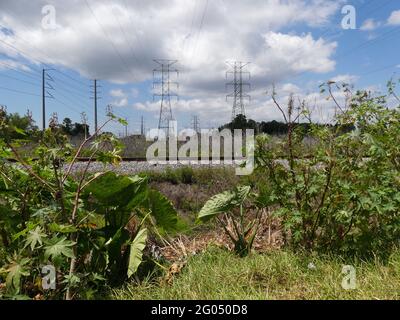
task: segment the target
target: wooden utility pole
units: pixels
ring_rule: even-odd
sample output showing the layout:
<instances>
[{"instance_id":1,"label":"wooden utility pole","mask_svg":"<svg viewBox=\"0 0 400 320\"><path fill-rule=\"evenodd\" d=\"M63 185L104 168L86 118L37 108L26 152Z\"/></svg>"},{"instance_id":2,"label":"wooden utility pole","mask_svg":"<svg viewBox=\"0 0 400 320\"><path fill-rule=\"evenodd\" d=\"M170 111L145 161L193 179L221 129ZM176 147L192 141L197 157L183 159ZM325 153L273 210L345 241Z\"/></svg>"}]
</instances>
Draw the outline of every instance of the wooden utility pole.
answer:
<instances>
[{"instance_id":1,"label":"wooden utility pole","mask_svg":"<svg viewBox=\"0 0 400 320\"><path fill-rule=\"evenodd\" d=\"M125 137L128 137L128 120L126 117L125 122L126 120L125 129Z\"/></svg>"},{"instance_id":2,"label":"wooden utility pole","mask_svg":"<svg viewBox=\"0 0 400 320\"><path fill-rule=\"evenodd\" d=\"M98 121L97 108L98 94L97 85L97 81L95 78L94 83L94 118L95 132L97 132L98 128Z\"/></svg>"},{"instance_id":3,"label":"wooden utility pole","mask_svg":"<svg viewBox=\"0 0 400 320\"><path fill-rule=\"evenodd\" d=\"M52 94L46 90L54 90L54 87L48 82L54 82L53 78L49 75L46 72L54 69L43 69L42 72L42 127L44 132L46 129L46 98L53 98ZM49 95L49 97L46 96Z\"/></svg>"},{"instance_id":4,"label":"wooden utility pole","mask_svg":"<svg viewBox=\"0 0 400 320\"><path fill-rule=\"evenodd\" d=\"M46 84L46 71L44 68L42 71L42 128L44 132L46 129L46 92L45 88Z\"/></svg>"}]
</instances>

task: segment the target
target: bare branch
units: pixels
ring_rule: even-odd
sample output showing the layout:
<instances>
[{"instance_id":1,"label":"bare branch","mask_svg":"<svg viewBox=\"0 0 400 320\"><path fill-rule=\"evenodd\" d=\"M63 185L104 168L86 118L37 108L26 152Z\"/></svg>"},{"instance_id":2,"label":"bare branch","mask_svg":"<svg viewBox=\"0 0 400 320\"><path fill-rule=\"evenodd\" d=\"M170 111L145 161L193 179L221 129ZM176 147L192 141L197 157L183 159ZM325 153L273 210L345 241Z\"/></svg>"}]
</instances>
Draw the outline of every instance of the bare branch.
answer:
<instances>
[{"instance_id":1,"label":"bare branch","mask_svg":"<svg viewBox=\"0 0 400 320\"><path fill-rule=\"evenodd\" d=\"M89 137L82 142L78 149L78 150L70 164L66 173L62 181L64 184L66 180L71 173L73 167L81 153L85 145L98 135L98 134L107 124L113 120L114 119L109 119L100 127L98 129L91 137Z\"/></svg>"},{"instance_id":2,"label":"bare branch","mask_svg":"<svg viewBox=\"0 0 400 320\"><path fill-rule=\"evenodd\" d=\"M285 113L283 109L278 102L277 103L275 89L273 89L273 93L272 93L271 97L274 103L275 104L282 114L284 118L286 124L290 123L289 122Z\"/></svg>"}]
</instances>

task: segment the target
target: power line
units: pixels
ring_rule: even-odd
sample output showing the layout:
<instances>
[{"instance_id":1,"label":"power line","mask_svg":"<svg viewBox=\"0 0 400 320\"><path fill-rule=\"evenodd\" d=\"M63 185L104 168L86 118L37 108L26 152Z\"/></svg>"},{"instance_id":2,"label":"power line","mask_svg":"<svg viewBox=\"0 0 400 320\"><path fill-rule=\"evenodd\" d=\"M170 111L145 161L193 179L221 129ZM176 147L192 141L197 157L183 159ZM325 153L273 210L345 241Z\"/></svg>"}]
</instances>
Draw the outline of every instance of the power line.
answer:
<instances>
[{"instance_id":1,"label":"power line","mask_svg":"<svg viewBox=\"0 0 400 320\"><path fill-rule=\"evenodd\" d=\"M205 17L206 16L209 3L209 0L206 0L206 4L205 4L203 12L200 23L199 28L197 33L195 42L193 50L192 59L195 54L197 50L197 48L199 37L202 31L204 23Z\"/></svg>"},{"instance_id":2,"label":"power line","mask_svg":"<svg viewBox=\"0 0 400 320\"><path fill-rule=\"evenodd\" d=\"M126 0L123 0L124 4L125 7L127 12L131 27L133 28L131 29L135 29L135 25L133 21L132 17L130 13L130 11L127 4ZM137 32L134 34L136 35L136 39L139 43L140 47L144 47L140 37L139 37Z\"/></svg>"},{"instance_id":3,"label":"power line","mask_svg":"<svg viewBox=\"0 0 400 320\"><path fill-rule=\"evenodd\" d=\"M110 43L112 47L124 65L127 69L125 69L131 73L133 77L135 77L131 71L128 65L125 60L122 56L114 43L112 39L106 31L98 19L90 5L88 1L89 0L85 0L85 2L92 15L97 23L101 29L103 33Z\"/></svg>"},{"instance_id":4,"label":"power line","mask_svg":"<svg viewBox=\"0 0 400 320\"><path fill-rule=\"evenodd\" d=\"M130 50L132 54L132 55L136 61L140 64L140 63L134 51L133 46L130 40L125 31L125 30L120 22L120 21L117 16L116 16L114 12L113 13L113 15L116 20L123 35L125 39L128 44ZM114 10L110 10L112 11Z\"/></svg>"},{"instance_id":5,"label":"power line","mask_svg":"<svg viewBox=\"0 0 400 320\"><path fill-rule=\"evenodd\" d=\"M365 12L365 16L367 16L371 14L371 13L375 13L382 9L392 2L392 0L389 0L385 2L376 7L371 10L369 10L366 14ZM369 2L372 3L372 2L373 1Z\"/></svg>"},{"instance_id":6,"label":"power line","mask_svg":"<svg viewBox=\"0 0 400 320\"><path fill-rule=\"evenodd\" d=\"M196 14L198 2L198 0L194 0L194 8L193 10L191 22L189 34L186 36L184 41L182 51L183 55L184 55L186 47L186 43L189 37L190 39L192 36Z\"/></svg>"},{"instance_id":7,"label":"power line","mask_svg":"<svg viewBox=\"0 0 400 320\"><path fill-rule=\"evenodd\" d=\"M375 73L385 70L398 66L399 66L399 63L394 63L396 64L392 64L390 65L384 66L380 68L375 69L362 74L360 75L363 76L364 76Z\"/></svg>"},{"instance_id":8,"label":"power line","mask_svg":"<svg viewBox=\"0 0 400 320\"><path fill-rule=\"evenodd\" d=\"M11 48L23 56L29 57L29 55L25 52L10 44L1 39L0 38L0 42L1 42L7 46ZM33 61L40 62L38 63L45 65L40 60L30 57ZM36 72L40 73L41 72L38 68L37 70L36 68ZM31 66L34 70L33 66Z\"/></svg>"},{"instance_id":9,"label":"power line","mask_svg":"<svg viewBox=\"0 0 400 320\"><path fill-rule=\"evenodd\" d=\"M74 104L78 103L76 102L78 101L72 101L74 100L60 92L55 93L60 95L65 99ZM89 108L89 106L87 105L81 104L83 103L79 103L76 105L90 109Z\"/></svg>"},{"instance_id":10,"label":"power line","mask_svg":"<svg viewBox=\"0 0 400 320\"><path fill-rule=\"evenodd\" d=\"M16 69L18 68L11 66L13 65L8 64L3 61L0 61L0 65L3 65L7 67L7 69L9 69L21 74L32 79L37 80L38 80L38 74L35 78L33 74L27 71L20 69Z\"/></svg>"},{"instance_id":11,"label":"power line","mask_svg":"<svg viewBox=\"0 0 400 320\"><path fill-rule=\"evenodd\" d=\"M18 81L34 86L40 86L40 84L31 82L29 81L24 80L11 76L3 74L0 73L0 76L3 77L4 77Z\"/></svg>"},{"instance_id":12,"label":"power line","mask_svg":"<svg viewBox=\"0 0 400 320\"><path fill-rule=\"evenodd\" d=\"M395 34L400 31L400 27L395 27L397 28L394 28L389 31L382 34L378 37L374 39L369 40L360 44L345 52L338 56L337 58L342 58L351 54L352 54L359 49L360 49L365 46L367 46L373 44L382 40L385 40L389 38Z\"/></svg>"},{"instance_id":13,"label":"power line","mask_svg":"<svg viewBox=\"0 0 400 320\"><path fill-rule=\"evenodd\" d=\"M25 55L29 57L29 55L28 55L23 51L17 48L16 47L5 42L0 39L0 41L8 45L15 50L21 54ZM70 77L64 73L58 70L51 68L52 71L56 71L65 76L67 76L72 79L74 78ZM44 65L47 66L48 66L48 65L38 60L38 62L39 62ZM59 80L63 83L67 84L67 83L61 80ZM6 63L3 64L7 65ZM32 56L31 59L33 59Z\"/></svg>"},{"instance_id":14,"label":"power line","mask_svg":"<svg viewBox=\"0 0 400 320\"><path fill-rule=\"evenodd\" d=\"M41 49L34 45L30 42L17 35L16 36L15 32L13 36L19 39L27 44L32 48L36 49L36 51L49 58L50 59L52 58ZM76 79L65 73L60 70L53 69L55 71L76 82L79 83L86 85L85 83L81 81ZM38 60L39 62L49 68L50 68L50 66L42 61ZM0 27L5 28L7 28L5 26L0 24ZM29 57L29 55L26 55L26 53L23 54ZM14 48L17 50L19 50L15 47L12 48ZM24 52L20 51L21 52L23 53Z\"/></svg>"},{"instance_id":15,"label":"power line","mask_svg":"<svg viewBox=\"0 0 400 320\"><path fill-rule=\"evenodd\" d=\"M341 58L341 57L349 55L350 53L354 53L357 50L368 44L379 41L382 36L389 34L394 31L396 30L393 29L388 32L386 32L383 34L374 39L366 41L357 46L343 54L338 56L337 58ZM294 76L287 79L288 80L292 80L301 76L305 74L310 71L305 70L299 73ZM358 8L358 12L363 11L361 10L373 3L373 1L372 0L368 2L366 2L361 6ZM342 33L342 30L339 30L330 34L329 36L333 36ZM388 4L389 3L384 3L384 4L377 7L373 10L379 10ZM328 28L325 32L324 32L319 36L320 38L328 34L329 30ZM297 53L301 53L300 49ZM383 38L386 39L388 38Z\"/></svg>"},{"instance_id":16,"label":"power line","mask_svg":"<svg viewBox=\"0 0 400 320\"><path fill-rule=\"evenodd\" d=\"M0 89L16 93L18 93L32 96L41 97L41 95L32 93L30 93L23 91L12 89L0 86Z\"/></svg>"},{"instance_id":17,"label":"power line","mask_svg":"<svg viewBox=\"0 0 400 320\"><path fill-rule=\"evenodd\" d=\"M74 78L67 74L59 70L54 70L59 73L65 77L77 83L82 85L87 86L87 83L84 82L75 78Z\"/></svg>"},{"instance_id":18,"label":"power line","mask_svg":"<svg viewBox=\"0 0 400 320\"><path fill-rule=\"evenodd\" d=\"M88 99L88 96L86 96L79 92L78 91L77 89L71 89L70 85L69 88L61 87L61 89L65 91L78 97L80 97L80 99ZM60 82L60 83L64 85L69 85L58 78L54 77L55 80ZM74 90L76 91L73 91Z\"/></svg>"},{"instance_id":19,"label":"power line","mask_svg":"<svg viewBox=\"0 0 400 320\"><path fill-rule=\"evenodd\" d=\"M54 97L54 100L70 109L78 114L82 113L81 112L73 107L67 104L61 100L57 99L59 98Z\"/></svg>"},{"instance_id":20,"label":"power line","mask_svg":"<svg viewBox=\"0 0 400 320\"><path fill-rule=\"evenodd\" d=\"M366 45L368 46L369 45L377 42L382 40L386 40L387 39L393 35L392 33L397 33L397 31L400 31L400 27L396 27L389 31L382 34L376 38L364 42L341 54L342 55L337 56L337 58L342 58L351 54L352 54ZM307 70L305 71L300 72L294 76L287 79L288 80L292 80L301 76L310 71Z\"/></svg>"}]
</instances>

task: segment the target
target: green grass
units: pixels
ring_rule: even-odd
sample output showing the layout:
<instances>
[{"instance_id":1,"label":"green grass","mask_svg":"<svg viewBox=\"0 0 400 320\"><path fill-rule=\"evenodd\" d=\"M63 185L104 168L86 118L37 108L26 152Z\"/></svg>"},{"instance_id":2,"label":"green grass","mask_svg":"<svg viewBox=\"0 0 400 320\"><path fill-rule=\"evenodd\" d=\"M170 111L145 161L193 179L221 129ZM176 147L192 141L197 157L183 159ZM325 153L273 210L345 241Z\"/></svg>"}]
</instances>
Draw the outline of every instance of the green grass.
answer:
<instances>
[{"instance_id":1,"label":"green grass","mask_svg":"<svg viewBox=\"0 0 400 320\"><path fill-rule=\"evenodd\" d=\"M240 180L235 174L235 169L231 167L202 167L194 168L187 166L183 167L177 168L174 169L168 168L162 171L149 171L141 173L148 177L151 182L167 182L173 184L196 184L205 186L214 184L223 181L227 188L235 186Z\"/></svg>"},{"instance_id":2,"label":"green grass","mask_svg":"<svg viewBox=\"0 0 400 320\"><path fill-rule=\"evenodd\" d=\"M246 258L241 259L224 250L216 248L210 248L207 252L191 258L181 274L177 276L172 285L167 285L158 279L146 280L139 284L129 283L123 288L113 291L112 299L132 299L137 300L152 299L181 300L192 299L196 300L233 299L267 300L282 299L395 299L400 299L400 252L394 253L385 264L374 259L368 262L360 261L346 261L340 258L326 256L322 257L283 251L277 251L262 255L254 254ZM349 291L344 290L341 285L343 277L342 272L343 265L353 265L357 272L357 289ZM311 262L317 267L313 270L308 267Z\"/></svg>"}]
</instances>

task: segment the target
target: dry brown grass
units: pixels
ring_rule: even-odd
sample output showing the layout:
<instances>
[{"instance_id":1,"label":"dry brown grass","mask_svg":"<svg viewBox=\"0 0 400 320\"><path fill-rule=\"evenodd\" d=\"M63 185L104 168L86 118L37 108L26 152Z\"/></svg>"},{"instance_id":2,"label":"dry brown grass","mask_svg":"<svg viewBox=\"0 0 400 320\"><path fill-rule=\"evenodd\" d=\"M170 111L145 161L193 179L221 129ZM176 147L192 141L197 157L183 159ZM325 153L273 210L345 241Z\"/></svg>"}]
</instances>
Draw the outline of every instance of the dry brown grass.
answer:
<instances>
[{"instance_id":1,"label":"dry brown grass","mask_svg":"<svg viewBox=\"0 0 400 320\"><path fill-rule=\"evenodd\" d=\"M172 262L177 261L185 261L191 256L203 253L207 250L209 246L215 246L233 251L233 244L221 226L215 226L212 228L204 228L192 235L181 235L171 241L165 246L161 250L162 255L168 260ZM264 253L272 250L281 248L283 244L281 234L279 221L270 218L269 214L265 212L262 217L261 224L254 241L253 250L259 253ZM233 230L233 225L227 221L228 229Z\"/></svg>"}]
</instances>

